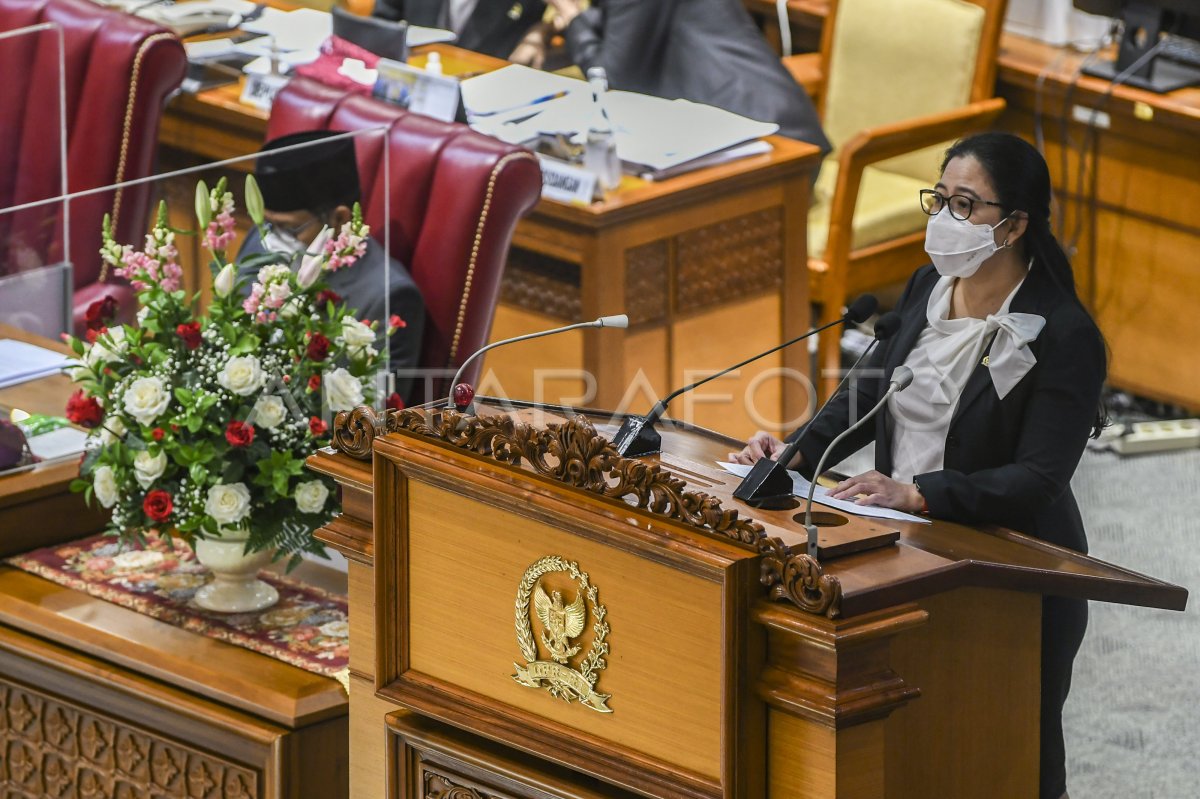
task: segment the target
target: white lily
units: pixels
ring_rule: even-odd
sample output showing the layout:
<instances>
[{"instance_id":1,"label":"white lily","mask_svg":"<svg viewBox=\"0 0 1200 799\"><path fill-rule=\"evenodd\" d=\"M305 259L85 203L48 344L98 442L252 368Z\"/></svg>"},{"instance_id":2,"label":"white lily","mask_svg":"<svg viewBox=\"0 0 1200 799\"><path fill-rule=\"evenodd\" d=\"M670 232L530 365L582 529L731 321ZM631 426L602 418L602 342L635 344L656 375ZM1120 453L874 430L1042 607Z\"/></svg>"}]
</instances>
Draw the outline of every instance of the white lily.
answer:
<instances>
[{"instance_id":1,"label":"white lily","mask_svg":"<svg viewBox=\"0 0 1200 799\"><path fill-rule=\"evenodd\" d=\"M215 293L221 297L226 297L231 293L234 287L235 279L235 272L233 264L226 264L219 272L214 280L213 288Z\"/></svg>"},{"instance_id":2,"label":"white lily","mask_svg":"<svg viewBox=\"0 0 1200 799\"><path fill-rule=\"evenodd\" d=\"M332 236L332 229L327 226L323 226L320 232L306 251L297 274L297 284L303 289L309 288L316 282L320 275L326 259L324 251L325 246Z\"/></svg>"}]
</instances>

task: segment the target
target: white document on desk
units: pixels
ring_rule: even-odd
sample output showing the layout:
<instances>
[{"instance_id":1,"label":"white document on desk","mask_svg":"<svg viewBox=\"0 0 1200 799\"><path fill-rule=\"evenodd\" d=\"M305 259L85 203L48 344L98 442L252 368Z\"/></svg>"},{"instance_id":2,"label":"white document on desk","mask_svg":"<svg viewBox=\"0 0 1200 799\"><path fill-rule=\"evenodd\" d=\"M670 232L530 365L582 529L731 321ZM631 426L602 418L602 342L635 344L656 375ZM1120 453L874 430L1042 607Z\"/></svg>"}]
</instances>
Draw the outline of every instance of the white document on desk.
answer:
<instances>
[{"instance_id":1,"label":"white document on desk","mask_svg":"<svg viewBox=\"0 0 1200 799\"><path fill-rule=\"evenodd\" d=\"M852 514L867 517L930 524L929 519L888 508L858 504L851 501L835 499L829 496L829 490L818 484L814 493L814 502ZM798 473L789 470L793 485L793 494L802 499L806 498L810 487L810 482ZM718 461L716 465L738 477L745 477L751 470L751 466L729 462Z\"/></svg>"},{"instance_id":2,"label":"white document on desk","mask_svg":"<svg viewBox=\"0 0 1200 799\"><path fill-rule=\"evenodd\" d=\"M436 28L418 26L410 24L407 29L406 44L410 48L439 43L451 43L457 40L457 36L453 31Z\"/></svg>"},{"instance_id":3,"label":"white document on desk","mask_svg":"<svg viewBox=\"0 0 1200 799\"><path fill-rule=\"evenodd\" d=\"M70 358L58 352L14 339L0 339L0 388L4 388L58 373L68 364Z\"/></svg>"},{"instance_id":4,"label":"white document on desk","mask_svg":"<svg viewBox=\"0 0 1200 799\"><path fill-rule=\"evenodd\" d=\"M281 12L268 7L258 19L242 24L241 31L274 37L276 47L281 50L291 51L316 50L332 34L332 17L329 13L306 8L302 8L291 12Z\"/></svg>"},{"instance_id":5,"label":"white document on desk","mask_svg":"<svg viewBox=\"0 0 1200 799\"><path fill-rule=\"evenodd\" d=\"M488 117L519 112L527 108L531 114L539 111L533 107L549 103L556 95L588 90L588 84L578 80L515 64L462 81L461 87L463 104L473 123L476 117ZM586 118L580 122L586 124Z\"/></svg>"}]
</instances>

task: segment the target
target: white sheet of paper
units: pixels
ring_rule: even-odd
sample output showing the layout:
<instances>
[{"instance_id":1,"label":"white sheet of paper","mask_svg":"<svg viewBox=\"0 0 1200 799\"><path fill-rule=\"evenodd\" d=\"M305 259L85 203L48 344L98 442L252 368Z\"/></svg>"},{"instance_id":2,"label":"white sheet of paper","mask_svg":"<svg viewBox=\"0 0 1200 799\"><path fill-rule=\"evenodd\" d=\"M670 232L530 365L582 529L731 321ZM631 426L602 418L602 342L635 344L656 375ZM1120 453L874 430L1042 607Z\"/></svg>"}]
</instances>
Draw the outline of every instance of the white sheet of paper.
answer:
<instances>
[{"instance_id":1,"label":"white sheet of paper","mask_svg":"<svg viewBox=\"0 0 1200 799\"><path fill-rule=\"evenodd\" d=\"M49 460L83 453L88 436L85 432L72 428L61 428L28 439L31 451L42 460Z\"/></svg>"},{"instance_id":2,"label":"white sheet of paper","mask_svg":"<svg viewBox=\"0 0 1200 799\"><path fill-rule=\"evenodd\" d=\"M578 80L514 64L491 72L464 80L461 85L463 102L468 114L473 116L490 115L526 108L560 92L587 90L588 84Z\"/></svg>"},{"instance_id":3,"label":"white sheet of paper","mask_svg":"<svg viewBox=\"0 0 1200 799\"><path fill-rule=\"evenodd\" d=\"M268 8L258 19L244 24L241 28L245 32L274 36L276 45L280 50L316 50L324 40L332 34L332 18L329 13L306 8L302 8L291 12L281 12Z\"/></svg>"},{"instance_id":4,"label":"white sheet of paper","mask_svg":"<svg viewBox=\"0 0 1200 799\"><path fill-rule=\"evenodd\" d=\"M929 524L929 519L888 508L874 506L860 505L851 501L835 499L828 496L828 489L818 485L814 493L814 502L859 516ZM804 499L809 491L810 482L797 472L789 471L793 484L793 494ZM751 466L729 462L718 461L717 465L738 477L745 477L751 470Z\"/></svg>"},{"instance_id":5,"label":"white sheet of paper","mask_svg":"<svg viewBox=\"0 0 1200 799\"><path fill-rule=\"evenodd\" d=\"M231 38L220 38L214 39L183 43L188 60L201 60L222 57L237 51L237 47Z\"/></svg>"},{"instance_id":6,"label":"white sheet of paper","mask_svg":"<svg viewBox=\"0 0 1200 799\"><path fill-rule=\"evenodd\" d=\"M31 344L13 339L0 339L0 389L57 373L65 367L70 358L63 354Z\"/></svg>"}]
</instances>

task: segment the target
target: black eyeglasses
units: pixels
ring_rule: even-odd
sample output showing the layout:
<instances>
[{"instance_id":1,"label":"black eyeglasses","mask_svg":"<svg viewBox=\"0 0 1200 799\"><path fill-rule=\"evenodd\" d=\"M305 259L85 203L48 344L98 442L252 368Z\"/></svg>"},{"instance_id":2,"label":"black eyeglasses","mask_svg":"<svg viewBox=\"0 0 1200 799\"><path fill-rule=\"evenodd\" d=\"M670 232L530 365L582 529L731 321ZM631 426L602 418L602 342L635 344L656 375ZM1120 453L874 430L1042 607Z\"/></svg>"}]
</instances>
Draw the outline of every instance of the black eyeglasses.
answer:
<instances>
[{"instance_id":1,"label":"black eyeglasses","mask_svg":"<svg viewBox=\"0 0 1200 799\"><path fill-rule=\"evenodd\" d=\"M972 198L967 196L958 194L948 197L933 189L926 189L919 192L922 210L929 215L935 215L948 206L952 217L961 221L966 221L971 217L975 203L991 206L1004 207L1001 203Z\"/></svg>"}]
</instances>

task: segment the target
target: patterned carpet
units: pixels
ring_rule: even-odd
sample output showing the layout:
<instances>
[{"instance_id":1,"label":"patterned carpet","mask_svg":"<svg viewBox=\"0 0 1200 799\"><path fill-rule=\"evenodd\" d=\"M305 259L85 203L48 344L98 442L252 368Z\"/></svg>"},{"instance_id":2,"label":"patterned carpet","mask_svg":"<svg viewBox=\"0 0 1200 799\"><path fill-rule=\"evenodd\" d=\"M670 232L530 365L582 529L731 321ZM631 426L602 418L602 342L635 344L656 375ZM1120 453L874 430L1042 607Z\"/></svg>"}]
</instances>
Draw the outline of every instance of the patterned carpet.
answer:
<instances>
[{"instance_id":1,"label":"patterned carpet","mask_svg":"<svg viewBox=\"0 0 1200 799\"><path fill-rule=\"evenodd\" d=\"M1200 795L1200 612L1196 593L1200 585L1200 449L1125 458L1106 453L1087 452L1072 483L1084 515L1092 556L1189 588L1189 609L1182 613L1092 602L1089 629L1076 662L1072 691L1064 711L1070 795L1075 799L1189 799Z\"/></svg>"}]
</instances>

